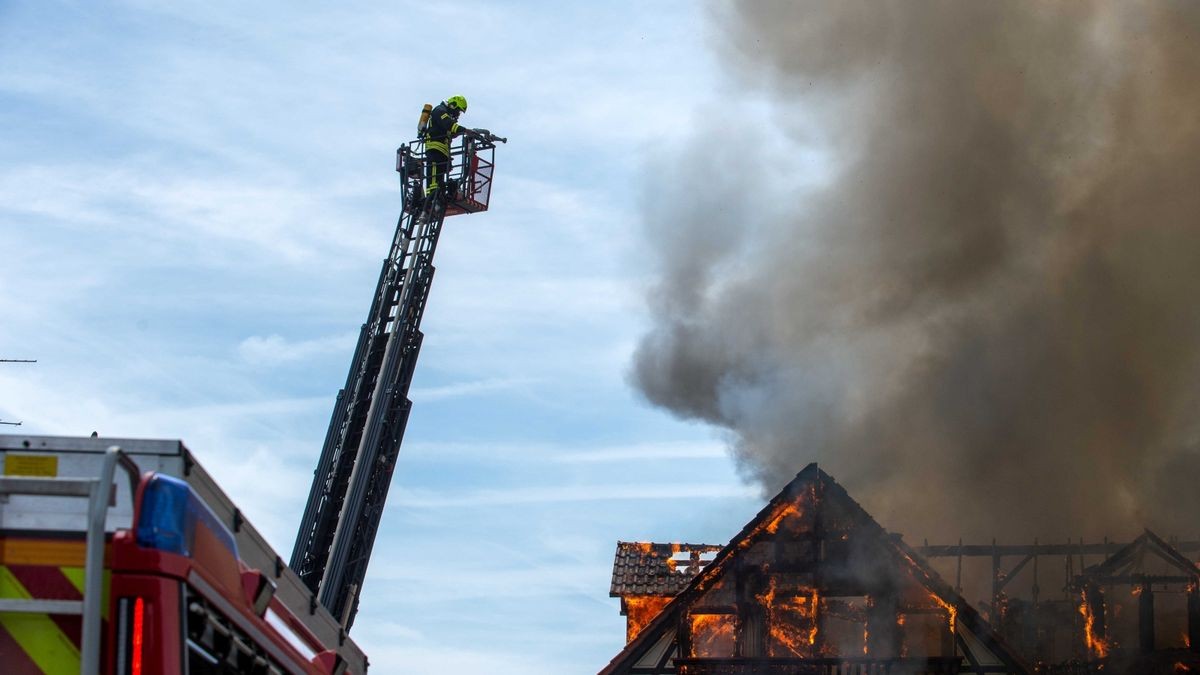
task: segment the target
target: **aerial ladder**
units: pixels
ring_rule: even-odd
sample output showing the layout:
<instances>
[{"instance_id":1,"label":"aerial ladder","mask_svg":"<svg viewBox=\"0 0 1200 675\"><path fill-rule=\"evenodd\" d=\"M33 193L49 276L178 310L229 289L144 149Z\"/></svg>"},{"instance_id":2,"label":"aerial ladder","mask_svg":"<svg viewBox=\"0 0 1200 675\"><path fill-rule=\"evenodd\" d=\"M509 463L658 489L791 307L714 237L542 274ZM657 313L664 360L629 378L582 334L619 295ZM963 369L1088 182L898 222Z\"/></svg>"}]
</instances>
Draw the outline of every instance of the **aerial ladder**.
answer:
<instances>
[{"instance_id":1,"label":"aerial ladder","mask_svg":"<svg viewBox=\"0 0 1200 675\"><path fill-rule=\"evenodd\" d=\"M426 148L420 140L399 147L396 168L400 175L403 206L388 257L384 260L367 319L361 330L344 388L338 393L290 563L318 601L349 631L357 611L361 590L411 406L408 394L423 337L420 327L435 270L433 260L445 217L486 211L490 199L496 143L507 141L479 128L457 138L451 148L451 169L441 188L426 196L422 179Z\"/></svg>"}]
</instances>

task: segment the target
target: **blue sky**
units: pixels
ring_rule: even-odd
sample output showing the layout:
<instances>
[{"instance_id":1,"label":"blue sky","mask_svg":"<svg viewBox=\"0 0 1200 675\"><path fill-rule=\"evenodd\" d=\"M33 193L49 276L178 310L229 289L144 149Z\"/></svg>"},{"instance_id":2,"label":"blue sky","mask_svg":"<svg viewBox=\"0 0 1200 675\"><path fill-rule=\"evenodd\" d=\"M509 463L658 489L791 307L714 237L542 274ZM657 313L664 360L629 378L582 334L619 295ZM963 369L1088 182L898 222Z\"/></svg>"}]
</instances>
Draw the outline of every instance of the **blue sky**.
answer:
<instances>
[{"instance_id":1,"label":"blue sky","mask_svg":"<svg viewBox=\"0 0 1200 675\"><path fill-rule=\"evenodd\" d=\"M182 438L287 558L337 389L342 383L399 210L394 148L411 137L420 105L462 92L472 104L464 122L510 137L500 149L491 212L446 221L413 392L414 408L353 633L379 673L592 673L623 646L623 620L607 590L616 540L726 541L762 505L756 489L743 483L714 430L677 421L643 403L626 382L631 351L647 324L643 295L652 280L643 244L643 208L664 195L661 157L673 155L697 129L720 125L730 95L708 49L712 27L694 2L520 3L0 2L0 318L0 358L38 358L37 365L0 365L0 419L24 421L21 433Z\"/></svg>"}]
</instances>

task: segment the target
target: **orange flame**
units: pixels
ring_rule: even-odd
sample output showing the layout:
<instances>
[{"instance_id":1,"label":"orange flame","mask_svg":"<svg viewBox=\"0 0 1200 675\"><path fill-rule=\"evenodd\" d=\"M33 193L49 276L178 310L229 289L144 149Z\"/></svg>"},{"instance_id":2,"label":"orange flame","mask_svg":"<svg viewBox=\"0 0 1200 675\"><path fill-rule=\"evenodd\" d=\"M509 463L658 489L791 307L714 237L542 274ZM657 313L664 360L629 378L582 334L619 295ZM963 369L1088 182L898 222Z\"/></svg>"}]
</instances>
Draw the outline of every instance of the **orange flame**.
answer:
<instances>
[{"instance_id":1,"label":"orange flame","mask_svg":"<svg viewBox=\"0 0 1200 675\"><path fill-rule=\"evenodd\" d=\"M1085 637L1085 641L1090 654L1094 654L1098 658L1107 658L1110 647L1109 642L1104 637L1096 635L1096 629L1095 625L1096 619L1087 600L1087 596L1086 592L1081 592L1082 600L1078 610L1084 620Z\"/></svg>"},{"instance_id":2,"label":"orange flame","mask_svg":"<svg viewBox=\"0 0 1200 675\"><path fill-rule=\"evenodd\" d=\"M930 593L930 597L947 612L949 630L952 634L956 633L957 627L957 615L958 611L956 607L946 602L941 598L935 594Z\"/></svg>"},{"instance_id":3,"label":"orange flame","mask_svg":"<svg viewBox=\"0 0 1200 675\"><path fill-rule=\"evenodd\" d=\"M670 601L672 597L652 596L626 596L625 601L627 620L627 643L632 641L661 611Z\"/></svg>"},{"instance_id":4,"label":"orange flame","mask_svg":"<svg viewBox=\"0 0 1200 675\"><path fill-rule=\"evenodd\" d=\"M772 576L767 591L756 597L768 611L768 633L772 639L771 650L774 656L811 656L817 641L819 630L817 615L819 604L819 596L815 589L807 590L808 595L801 594L793 595L780 599L776 599L776 581Z\"/></svg>"},{"instance_id":5,"label":"orange flame","mask_svg":"<svg viewBox=\"0 0 1200 675\"><path fill-rule=\"evenodd\" d=\"M731 656L734 646L736 618L732 615L718 614L694 614L690 616L691 622L692 645L691 652L693 657Z\"/></svg>"},{"instance_id":6,"label":"orange flame","mask_svg":"<svg viewBox=\"0 0 1200 675\"><path fill-rule=\"evenodd\" d=\"M781 507L767 524L765 528L768 533L775 534L778 530L784 520L788 517L794 515L799 515L801 512L798 506L793 503L787 503Z\"/></svg>"}]
</instances>

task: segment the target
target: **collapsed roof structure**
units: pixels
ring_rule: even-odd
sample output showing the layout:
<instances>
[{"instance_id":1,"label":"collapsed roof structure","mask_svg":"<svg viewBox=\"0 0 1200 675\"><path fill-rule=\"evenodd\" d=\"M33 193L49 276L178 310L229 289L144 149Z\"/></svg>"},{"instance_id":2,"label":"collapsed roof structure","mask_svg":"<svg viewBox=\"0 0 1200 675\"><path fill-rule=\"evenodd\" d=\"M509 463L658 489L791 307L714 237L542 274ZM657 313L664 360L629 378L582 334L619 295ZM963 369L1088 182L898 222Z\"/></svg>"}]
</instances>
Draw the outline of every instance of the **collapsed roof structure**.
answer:
<instances>
[{"instance_id":1,"label":"collapsed roof structure","mask_svg":"<svg viewBox=\"0 0 1200 675\"><path fill-rule=\"evenodd\" d=\"M627 644L600 673L604 675L900 674L983 673L1009 674L1148 673L1200 672L1200 656L1189 645L1200 645L1200 569L1161 538L1148 531L1124 549L1114 545L1105 561L1068 576L1063 601L1036 601L1028 604L996 592L1001 601L989 605L990 623L915 550L884 529L829 475L810 463L726 545L618 542L610 595L621 598L621 613L627 617ZM1026 560L1010 571L1013 577L1026 567ZM945 547L922 547L945 556ZM1126 609L1130 596L1140 605ZM1034 565L1039 551L1032 546Z\"/></svg>"}]
</instances>

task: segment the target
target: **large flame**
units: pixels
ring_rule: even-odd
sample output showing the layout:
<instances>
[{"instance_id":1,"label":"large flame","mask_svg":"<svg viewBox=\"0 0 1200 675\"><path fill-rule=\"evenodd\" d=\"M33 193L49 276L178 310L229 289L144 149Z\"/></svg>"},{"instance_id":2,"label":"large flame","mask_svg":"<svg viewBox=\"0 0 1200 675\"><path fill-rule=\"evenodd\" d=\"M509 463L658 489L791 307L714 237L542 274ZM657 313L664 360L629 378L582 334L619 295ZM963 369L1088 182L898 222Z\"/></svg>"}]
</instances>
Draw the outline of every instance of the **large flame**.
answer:
<instances>
[{"instance_id":1,"label":"large flame","mask_svg":"<svg viewBox=\"0 0 1200 675\"><path fill-rule=\"evenodd\" d=\"M1101 659L1107 657L1111 646L1106 638L1096 634L1096 618L1093 613L1086 592L1081 592L1082 600L1079 606L1078 610L1084 620L1085 639L1089 654Z\"/></svg>"},{"instance_id":2,"label":"large flame","mask_svg":"<svg viewBox=\"0 0 1200 675\"><path fill-rule=\"evenodd\" d=\"M696 657L727 656L732 654L735 639L736 617L728 614L691 614L690 618L691 622L691 656Z\"/></svg>"},{"instance_id":3,"label":"large flame","mask_svg":"<svg viewBox=\"0 0 1200 675\"><path fill-rule=\"evenodd\" d=\"M772 656L792 656L805 657L813 655L819 632L817 616L820 599L816 589L803 589L778 593L776 577L772 576L769 581L768 589L755 597L767 611L768 633L771 639L769 650Z\"/></svg>"},{"instance_id":4,"label":"large flame","mask_svg":"<svg viewBox=\"0 0 1200 675\"><path fill-rule=\"evenodd\" d=\"M661 611L673 599L668 596L626 596L625 600L627 619L627 643L633 640Z\"/></svg>"}]
</instances>

